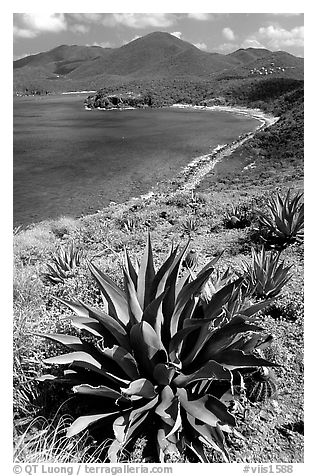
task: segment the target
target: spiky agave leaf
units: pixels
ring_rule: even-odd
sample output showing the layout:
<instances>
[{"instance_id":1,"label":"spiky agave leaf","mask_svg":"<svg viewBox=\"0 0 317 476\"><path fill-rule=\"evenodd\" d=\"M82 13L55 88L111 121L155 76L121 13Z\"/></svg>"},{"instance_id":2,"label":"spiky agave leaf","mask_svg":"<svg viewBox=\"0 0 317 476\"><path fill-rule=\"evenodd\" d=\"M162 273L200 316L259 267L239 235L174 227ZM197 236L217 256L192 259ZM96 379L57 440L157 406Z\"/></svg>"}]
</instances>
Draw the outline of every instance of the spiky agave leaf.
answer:
<instances>
[{"instance_id":1,"label":"spiky agave leaf","mask_svg":"<svg viewBox=\"0 0 317 476\"><path fill-rule=\"evenodd\" d=\"M262 211L258 211L259 219L260 224L266 228L267 228L272 238L278 240L282 245L286 245L298 240L302 240L304 232L304 205L301 201L304 194L298 192L292 199L290 195L290 188L284 198L278 193L269 200L268 204L268 214Z\"/></svg>"},{"instance_id":2,"label":"spiky agave leaf","mask_svg":"<svg viewBox=\"0 0 317 476\"><path fill-rule=\"evenodd\" d=\"M73 242L66 248L61 247L58 252L55 253L52 258L52 263L46 263L47 270L44 275L44 279L54 284L64 283L65 279L67 279L73 275L74 270L80 263L82 255L81 251L76 248Z\"/></svg>"},{"instance_id":3,"label":"spiky agave leaf","mask_svg":"<svg viewBox=\"0 0 317 476\"><path fill-rule=\"evenodd\" d=\"M260 250L252 249L252 255L251 264L244 263L245 275L246 280L248 281L253 288L253 295L262 298L275 298L281 291L284 286L293 277L288 273L293 266L285 266L284 261L280 261L280 253L272 251L270 252L266 252L263 245Z\"/></svg>"},{"instance_id":4,"label":"spiky agave leaf","mask_svg":"<svg viewBox=\"0 0 317 476\"><path fill-rule=\"evenodd\" d=\"M76 394L81 394L92 401L92 414L78 418L70 428L68 435L74 435L88 427L107 425L111 421L115 439L108 452L110 462L118 461L121 453L137 436L147 422L151 421L151 428L156 432L157 458L162 462L176 452L183 452L185 448L190 449L201 461L205 461L204 446L209 446L217 450L228 460L223 433L228 432L235 423L234 415L230 412L227 401L221 401L223 381L229 389L239 369L267 367L276 365L262 358L257 351L262 342L268 342L268 338L262 335L262 329L253 323L253 314L259 310L259 305L246 307L237 313L233 305L228 313L228 303L235 299L243 278L238 279L215 292L209 302L203 305L199 297L217 259L213 259L196 276L189 271L180 278L181 266L190 245L172 248L166 260L156 273L154 266L151 239L148 235L146 248L139 267L134 267L126 250L124 267L125 293L91 262L90 269L108 306L108 311L97 309L77 300L63 302L76 314L70 318L76 328L92 335L88 343L84 337L53 335L43 335L71 351L46 360L46 364L59 364L66 367L61 380L70 384ZM114 410L101 413L93 412L95 402L104 402L107 408ZM53 375L45 375L42 379L53 379Z\"/></svg>"}]
</instances>

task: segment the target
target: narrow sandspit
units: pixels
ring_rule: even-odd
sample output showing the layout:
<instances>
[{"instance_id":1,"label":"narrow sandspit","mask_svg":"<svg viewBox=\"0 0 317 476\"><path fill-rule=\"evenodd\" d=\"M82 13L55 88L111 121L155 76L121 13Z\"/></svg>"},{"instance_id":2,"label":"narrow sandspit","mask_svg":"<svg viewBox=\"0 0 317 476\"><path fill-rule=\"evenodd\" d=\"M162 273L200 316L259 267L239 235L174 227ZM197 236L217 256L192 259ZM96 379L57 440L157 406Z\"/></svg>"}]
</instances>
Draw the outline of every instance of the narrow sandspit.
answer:
<instances>
[{"instance_id":1,"label":"narrow sandspit","mask_svg":"<svg viewBox=\"0 0 317 476\"><path fill-rule=\"evenodd\" d=\"M176 179L181 182L177 189L168 195L171 196L184 192L192 191L215 166L219 162L232 154L232 152L249 140L260 130L276 123L279 118L269 115L258 109L253 109L242 107L218 106L192 106L184 104L178 104L171 106L177 108L183 108L235 113L241 115L246 115L260 121L259 125L255 130L243 135L239 136L238 139L228 144L219 145L210 153L193 159L188 165L183 168ZM152 191L140 197L145 200L162 194Z\"/></svg>"}]
</instances>

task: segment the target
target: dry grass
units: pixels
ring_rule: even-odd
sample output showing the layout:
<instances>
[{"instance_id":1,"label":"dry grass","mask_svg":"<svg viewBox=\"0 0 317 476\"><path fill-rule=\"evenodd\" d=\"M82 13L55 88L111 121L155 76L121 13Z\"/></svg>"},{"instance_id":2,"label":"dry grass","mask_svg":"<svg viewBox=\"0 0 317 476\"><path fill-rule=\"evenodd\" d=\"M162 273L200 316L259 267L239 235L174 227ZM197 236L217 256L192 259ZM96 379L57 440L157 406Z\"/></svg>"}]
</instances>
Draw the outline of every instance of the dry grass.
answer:
<instances>
[{"instance_id":1,"label":"dry grass","mask_svg":"<svg viewBox=\"0 0 317 476\"><path fill-rule=\"evenodd\" d=\"M60 332L68 329L68 319L60 316L65 316L65 309L53 297L71 298L75 296L94 305L100 304L100 297L83 261L72 278L67 280L63 286L44 285L42 275L45 265L62 242L65 246L73 240L82 247L87 258L92 260L122 287L122 275L121 268L124 246L128 248L132 259L139 257L145 243L146 233L150 228L154 253L158 265L167 254L171 241L185 243L188 238L183 226L184 222L193 214L193 195L189 193L170 200L165 196L152 198L143 203L141 199L110 207L97 214L86 217L75 223L61 220L54 232L51 225L41 224L29 230L21 231L14 237L15 253L14 298L14 364L15 395L14 400L16 419L24 421L23 425L16 428L15 443L15 461L22 462L98 462L101 455L86 434L76 440L67 440L63 436L70 417L63 417L58 424L48 411L45 393L48 389L37 384L34 377L42 373L43 368L42 359L57 351L54 346L35 336L33 332ZM293 277L275 303L280 312L279 320L269 315L263 316L261 324L276 336L275 350L277 359L289 363L279 376L282 386L282 394L278 397L276 419L271 414L270 429L266 428L267 423L257 416L257 429L264 427L267 431L257 430L252 436L250 445L234 442L235 447L229 448L235 461L250 460L253 453L254 461L259 461L256 451L268 446L271 450L260 461L269 460L271 453L280 460L300 462L303 456L300 443L301 435L296 435L297 447L292 449L283 439L279 430L284 425L292 424L301 419L303 405L302 390L302 337L294 344L294 333L300 334L302 327L302 306L291 306L291 297L295 292L297 302L303 302L303 263L302 248L296 245L283 251L286 264L293 264ZM227 191L204 193L195 210L197 228L193 234L193 244L198 253L198 267L202 267L211 257L223 252L218 268L223 271L229 266L236 272L242 271L242 264L251 253L250 228L239 230L227 230L223 224L224 213L228 205L241 203L241 193ZM250 206L260 206L265 202L268 192L261 194L257 187L253 192L250 188L242 201ZM138 225L130 231L117 225L128 219L136 219ZM53 403L55 410L68 396L62 392ZM252 424L247 419L242 425L246 435ZM292 400L285 391L286 385L295 396ZM278 447L285 443L285 455L281 455ZM287 417L283 418L283 412L287 405ZM257 406L250 409L257 415ZM64 224L68 232L62 234ZM283 335L279 334L282 321ZM26 428L25 422L31 423Z\"/></svg>"}]
</instances>

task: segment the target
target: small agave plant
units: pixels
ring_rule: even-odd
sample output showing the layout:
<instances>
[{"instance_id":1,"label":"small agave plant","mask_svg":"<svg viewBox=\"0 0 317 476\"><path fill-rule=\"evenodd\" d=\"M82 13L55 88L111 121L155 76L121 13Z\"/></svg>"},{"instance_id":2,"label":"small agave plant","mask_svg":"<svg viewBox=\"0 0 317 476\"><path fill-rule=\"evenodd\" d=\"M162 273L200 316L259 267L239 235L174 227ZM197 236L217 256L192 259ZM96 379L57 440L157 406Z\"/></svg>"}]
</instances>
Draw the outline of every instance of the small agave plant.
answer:
<instances>
[{"instance_id":1,"label":"small agave plant","mask_svg":"<svg viewBox=\"0 0 317 476\"><path fill-rule=\"evenodd\" d=\"M262 246L260 250L252 249L252 258L250 264L244 263L245 277L246 281L252 289L252 293L255 297L264 299L274 298L278 296L284 286L291 278L290 270L293 266L285 266L284 261L280 261L280 253L275 251L265 251L264 246Z\"/></svg>"},{"instance_id":2,"label":"small agave plant","mask_svg":"<svg viewBox=\"0 0 317 476\"><path fill-rule=\"evenodd\" d=\"M91 262L89 268L99 287L105 304L102 310L79 301L61 301L76 314L71 318L74 327L90 337L58 334L40 334L60 344L70 352L44 360L46 364L65 366L63 376L43 375L40 380L58 379L71 385L75 394L85 396L85 405L91 405L91 411L75 420L68 430L68 438L90 427L104 429L104 436L111 423L114 439L108 451L109 462L117 462L125 449L131 447L140 435L152 436L157 448L156 461L165 462L174 455L190 453L201 462L208 462L204 449L210 448L221 453L225 461L230 460L225 443L225 433L235 432L236 418L231 408L237 397L235 381L241 386L241 370L265 368L277 365L264 359L257 350L261 343L269 338L255 322L255 313L266 306L266 302L247 307L238 313L226 311L226 305L241 285L243 278L230 283L213 295L208 303L201 304L200 294L213 269L214 259L196 275L181 267L190 245L172 247L166 260L155 272L150 235L139 266L134 267L126 251L123 269L125 292Z\"/></svg>"},{"instance_id":3,"label":"small agave plant","mask_svg":"<svg viewBox=\"0 0 317 476\"><path fill-rule=\"evenodd\" d=\"M45 280L50 282L55 285L55 284L64 283L65 279L67 279L73 275L74 269L80 264L81 258L81 253L72 243L66 248L62 248L54 255L52 259L52 263L47 263L47 271L44 275Z\"/></svg>"},{"instance_id":4,"label":"small agave plant","mask_svg":"<svg viewBox=\"0 0 317 476\"><path fill-rule=\"evenodd\" d=\"M230 209L225 212L225 218L224 223L227 228L231 229L235 228L240 229L248 227L251 225L251 215L248 207L240 204L236 206L232 205Z\"/></svg>"}]
</instances>

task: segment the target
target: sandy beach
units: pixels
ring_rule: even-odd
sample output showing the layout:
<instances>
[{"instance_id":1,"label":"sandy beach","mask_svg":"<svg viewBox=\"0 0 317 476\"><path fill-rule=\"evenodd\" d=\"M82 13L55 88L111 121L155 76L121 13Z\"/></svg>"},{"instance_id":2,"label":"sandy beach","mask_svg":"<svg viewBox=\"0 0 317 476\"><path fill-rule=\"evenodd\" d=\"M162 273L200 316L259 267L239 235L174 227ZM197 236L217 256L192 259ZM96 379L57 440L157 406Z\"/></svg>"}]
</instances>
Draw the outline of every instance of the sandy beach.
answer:
<instances>
[{"instance_id":1,"label":"sandy beach","mask_svg":"<svg viewBox=\"0 0 317 476\"><path fill-rule=\"evenodd\" d=\"M275 123L279 118L265 113L259 109L254 109L243 107L221 106L195 106L184 104L175 104L170 107L177 108L203 110L232 113L247 116L259 120L260 124L255 130L243 135L239 136L238 139L228 144L219 144L213 149L211 153L195 158L181 170L176 179L181 179L182 183L175 191L168 194L171 196L184 192L192 191L201 181L215 166L215 165L226 157L230 156L232 152L254 136L256 132L264 128L269 127ZM159 195L162 196L161 192L151 191L145 194L140 197L145 200Z\"/></svg>"}]
</instances>

